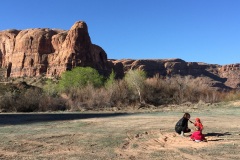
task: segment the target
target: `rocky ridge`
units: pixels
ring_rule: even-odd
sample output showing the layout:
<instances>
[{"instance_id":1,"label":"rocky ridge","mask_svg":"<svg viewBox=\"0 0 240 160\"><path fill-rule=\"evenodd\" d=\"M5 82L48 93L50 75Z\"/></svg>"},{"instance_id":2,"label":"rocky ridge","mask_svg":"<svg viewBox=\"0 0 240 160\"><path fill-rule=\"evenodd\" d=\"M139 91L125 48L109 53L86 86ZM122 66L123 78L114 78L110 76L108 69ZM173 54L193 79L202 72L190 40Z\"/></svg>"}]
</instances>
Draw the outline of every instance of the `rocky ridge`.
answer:
<instances>
[{"instance_id":1,"label":"rocky ridge","mask_svg":"<svg viewBox=\"0 0 240 160\"><path fill-rule=\"evenodd\" d=\"M59 76L63 72L71 69L77 66L90 66L95 68L99 70L107 70L107 56L104 50L100 47L91 43L91 41L86 23L82 21L79 21L74 24L69 31L48 29L49 28L18 30L8 30L0 32L0 64L1 68L7 69L6 77L10 77L37 76L41 75L52 76Z\"/></svg>"},{"instance_id":2,"label":"rocky ridge","mask_svg":"<svg viewBox=\"0 0 240 160\"><path fill-rule=\"evenodd\" d=\"M118 77L123 77L125 72L131 69L141 69L147 72L148 77L152 77L157 74L161 76L169 76L169 77L177 75L186 76L188 75L196 77L200 76L208 80L209 86L223 89L240 88L240 64L232 64L223 66L215 64L208 64L196 62L186 62L180 59L142 59L138 60L128 59L117 60L111 59L107 59L107 55L103 49L99 46L92 44L91 39L88 32L88 28L86 23L82 21L77 21L68 31L64 30L51 29L47 28L41 28L21 30L10 30L0 31L0 77L35 77L40 76L55 77L60 76L63 71L70 70L77 66L89 66L95 68L101 73L107 75L111 72L112 68L116 72Z\"/></svg>"},{"instance_id":3,"label":"rocky ridge","mask_svg":"<svg viewBox=\"0 0 240 160\"><path fill-rule=\"evenodd\" d=\"M197 62L186 62L181 59L142 59L138 60L128 59L124 59L120 60L111 60L112 63L117 64L122 64L124 73L131 69L140 69L146 71L148 77L152 77L156 75L166 77L166 76L170 77L178 75L183 76L202 77L206 82L209 86L214 87L218 89L235 89L240 88L240 64L236 64L224 65L223 66L215 64L209 64Z\"/></svg>"}]
</instances>

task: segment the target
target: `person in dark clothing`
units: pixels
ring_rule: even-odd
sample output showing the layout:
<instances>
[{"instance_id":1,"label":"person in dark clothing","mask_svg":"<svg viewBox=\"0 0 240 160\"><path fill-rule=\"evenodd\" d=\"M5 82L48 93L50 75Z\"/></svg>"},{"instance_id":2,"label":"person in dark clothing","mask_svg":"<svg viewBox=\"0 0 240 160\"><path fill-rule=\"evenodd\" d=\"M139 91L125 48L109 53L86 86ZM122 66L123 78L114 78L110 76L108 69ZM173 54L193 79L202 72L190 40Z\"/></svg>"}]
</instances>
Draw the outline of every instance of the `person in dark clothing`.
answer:
<instances>
[{"instance_id":1,"label":"person in dark clothing","mask_svg":"<svg viewBox=\"0 0 240 160\"><path fill-rule=\"evenodd\" d=\"M190 118L190 114L189 113L185 113L181 119L176 123L175 127L175 131L182 136L184 136L184 132L185 133L191 132L191 129L188 128L188 122Z\"/></svg>"}]
</instances>

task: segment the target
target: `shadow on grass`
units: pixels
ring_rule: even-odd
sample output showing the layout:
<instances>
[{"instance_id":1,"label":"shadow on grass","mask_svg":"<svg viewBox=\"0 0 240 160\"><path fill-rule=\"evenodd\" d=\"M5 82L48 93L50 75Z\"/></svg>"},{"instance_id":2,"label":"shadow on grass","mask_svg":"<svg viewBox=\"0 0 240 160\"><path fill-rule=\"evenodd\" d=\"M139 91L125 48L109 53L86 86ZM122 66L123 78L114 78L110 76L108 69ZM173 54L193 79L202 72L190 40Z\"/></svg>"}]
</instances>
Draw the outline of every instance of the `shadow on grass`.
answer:
<instances>
[{"instance_id":1,"label":"shadow on grass","mask_svg":"<svg viewBox=\"0 0 240 160\"><path fill-rule=\"evenodd\" d=\"M211 137L209 136L214 137L219 137L228 135L232 135L228 132L222 133L217 133L213 132L215 133L209 133L205 134L205 137ZM207 140L209 141L220 141L225 139L219 138L215 139Z\"/></svg>"},{"instance_id":2,"label":"shadow on grass","mask_svg":"<svg viewBox=\"0 0 240 160\"><path fill-rule=\"evenodd\" d=\"M224 132L226 133L209 133L205 134L205 137L211 136L220 137L221 136L232 135L228 132Z\"/></svg>"},{"instance_id":3,"label":"shadow on grass","mask_svg":"<svg viewBox=\"0 0 240 160\"><path fill-rule=\"evenodd\" d=\"M211 140L206 140L209 141L220 141L225 139L213 139Z\"/></svg>"},{"instance_id":4,"label":"shadow on grass","mask_svg":"<svg viewBox=\"0 0 240 160\"><path fill-rule=\"evenodd\" d=\"M29 113L27 114L0 114L0 125L17 125L33 123L44 122L56 121L69 120L85 119L92 118L100 118L109 117L120 116L131 115L128 113Z\"/></svg>"}]
</instances>

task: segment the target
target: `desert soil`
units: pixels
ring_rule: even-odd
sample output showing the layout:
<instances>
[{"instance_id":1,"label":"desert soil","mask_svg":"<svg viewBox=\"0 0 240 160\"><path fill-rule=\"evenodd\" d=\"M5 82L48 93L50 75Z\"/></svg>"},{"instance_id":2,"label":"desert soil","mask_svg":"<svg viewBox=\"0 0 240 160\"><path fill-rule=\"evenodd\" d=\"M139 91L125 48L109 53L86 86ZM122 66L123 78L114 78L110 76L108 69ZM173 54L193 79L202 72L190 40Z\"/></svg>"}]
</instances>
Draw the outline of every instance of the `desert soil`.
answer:
<instances>
[{"instance_id":1,"label":"desert soil","mask_svg":"<svg viewBox=\"0 0 240 160\"><path fill-rule=\"evenodd\" d=\"M0 159L9 160L15 159L19 160L26 159L50 159L63 160L67 159L72 160L116 160L120 159L123 160L127 159L132 160L170 160L174 159L178 160L195 159L213 160L240 159L240 101L234 101L236 102L207 105L197 104L199 105L192 105L172 106L159 109L153 109L136 114L99 114L89 113L85 114L79 113L59 113L17 114L0 114ZM208 142L194 142L189 139L190 134L186 134L184 138L174 132L175 123L181 118L184 112L190 112L192 122L197 116L201 119L204 126L203 132L206 136ZM193 125L189 123L189 128L194 129Z\"/></svg>"}]
</instances>

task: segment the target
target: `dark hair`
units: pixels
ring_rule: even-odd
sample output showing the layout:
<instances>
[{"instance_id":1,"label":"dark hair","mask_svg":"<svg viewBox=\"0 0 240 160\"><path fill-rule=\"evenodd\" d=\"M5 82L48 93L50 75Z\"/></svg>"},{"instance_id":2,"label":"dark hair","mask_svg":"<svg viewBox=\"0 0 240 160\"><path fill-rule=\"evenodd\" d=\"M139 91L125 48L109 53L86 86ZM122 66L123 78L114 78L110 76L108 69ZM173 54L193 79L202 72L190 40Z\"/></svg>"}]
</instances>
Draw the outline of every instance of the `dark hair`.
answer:
<instances>
[{"instance_id":1,"label":"dark hair","mask_svg":"<svg viewBox=\"0 0 240 160\"><path fill-rule=\"evenodd\" d=\"M190 114L188 113L184 113L183 117L185 118L190 117Z\"/></svg>"}]
</instances>

